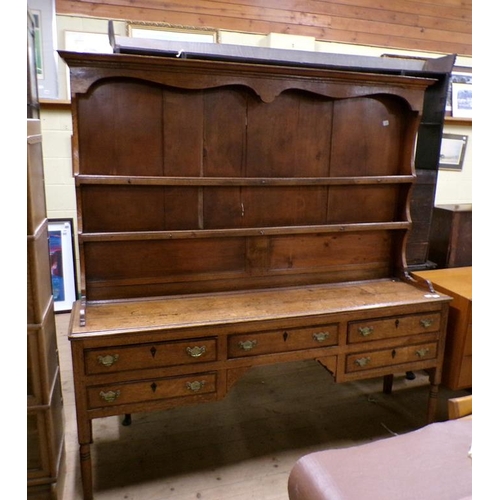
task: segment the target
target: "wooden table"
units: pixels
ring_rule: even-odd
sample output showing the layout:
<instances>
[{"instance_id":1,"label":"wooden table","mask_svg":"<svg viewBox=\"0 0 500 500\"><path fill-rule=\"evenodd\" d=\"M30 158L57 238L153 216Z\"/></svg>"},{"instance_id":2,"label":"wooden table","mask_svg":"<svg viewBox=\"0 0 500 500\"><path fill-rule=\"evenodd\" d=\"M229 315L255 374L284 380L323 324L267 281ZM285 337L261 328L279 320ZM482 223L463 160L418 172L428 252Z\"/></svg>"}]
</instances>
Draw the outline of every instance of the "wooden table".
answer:
<instances>
[{"instance_id":1,"label":"wooden table","mask_svg":"<svg viewBox=\"0 0 500 500\"><path fill-rule=\"evenodd\" d=\"M442 381L444 385L453 390L472 388L472 267L466 267L439 269L414 273L414 275L430 280L436 290L454 298L450 306Z\"/></svg>"}]
</instances>

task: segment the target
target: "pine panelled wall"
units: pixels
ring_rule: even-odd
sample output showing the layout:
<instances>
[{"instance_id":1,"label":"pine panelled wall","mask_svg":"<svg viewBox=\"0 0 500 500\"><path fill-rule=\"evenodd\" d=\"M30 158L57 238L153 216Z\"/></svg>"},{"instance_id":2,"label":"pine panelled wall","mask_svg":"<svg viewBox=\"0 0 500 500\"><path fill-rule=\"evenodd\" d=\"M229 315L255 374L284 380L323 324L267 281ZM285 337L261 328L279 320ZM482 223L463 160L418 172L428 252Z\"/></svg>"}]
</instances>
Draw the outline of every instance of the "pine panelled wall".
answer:
<instances>
[{"instance_id":1,"label":"pine panelled wall","mask_svg":"<svg viewBox=\"0 0 500 500\"><path fill-rule=\"evenodd\" d=\"M314 37L318 40L420 51L451 53L466 56L472 56L472 0L422 0L418 1L400 0L282 0L242 0L222 1L200 0L193 2L189 0L166 1L159 0L56 0L56 12L60 15L88 16L101 18L164 23L176 25L253 33L281 33Z\"/></svg>"}]
</instances>

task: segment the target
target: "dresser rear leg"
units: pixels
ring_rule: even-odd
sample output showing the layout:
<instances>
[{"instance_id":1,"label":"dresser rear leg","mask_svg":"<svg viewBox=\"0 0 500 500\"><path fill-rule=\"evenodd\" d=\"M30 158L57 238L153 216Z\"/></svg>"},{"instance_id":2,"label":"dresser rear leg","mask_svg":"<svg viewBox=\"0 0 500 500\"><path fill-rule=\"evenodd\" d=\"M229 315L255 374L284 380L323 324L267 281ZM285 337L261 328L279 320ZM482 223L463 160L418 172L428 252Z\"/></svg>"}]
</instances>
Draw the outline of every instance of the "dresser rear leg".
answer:
<instances>
[{"instance_id":1,"label":"dresser rear leg","mask_svg":"<svg viewBox=\"0 0 500 500\"><path fill-rule=\"evenodd\" d=\"M83 496L84 500L93 500L92 470L92 464L91 457L90 444L80 444L80 461L81 475L83 490Z\"/></svg>"},{"instance_id":2,"label":"dresser rear leg","mask_svg":"<svg viewBox=\"0 0 500 500\"><path fill-rule=\"evenodd\" d=\"M392 374L388 374L390 375L385 375L383 378L383 392L386 394L391 394L392 392L393 381L394 375Z\"/></svg>"},{"instance_id":3,"label":"dresser rear leg","mask_svg":"<svg viewBox=\"0 0 500 500\"><path fill-rule=\"evenodd\" d=\"M125 414L123 419L122 424L123 426L127 426L131 425L132 421L131 414Z\"/></svg>"}]
</instances>

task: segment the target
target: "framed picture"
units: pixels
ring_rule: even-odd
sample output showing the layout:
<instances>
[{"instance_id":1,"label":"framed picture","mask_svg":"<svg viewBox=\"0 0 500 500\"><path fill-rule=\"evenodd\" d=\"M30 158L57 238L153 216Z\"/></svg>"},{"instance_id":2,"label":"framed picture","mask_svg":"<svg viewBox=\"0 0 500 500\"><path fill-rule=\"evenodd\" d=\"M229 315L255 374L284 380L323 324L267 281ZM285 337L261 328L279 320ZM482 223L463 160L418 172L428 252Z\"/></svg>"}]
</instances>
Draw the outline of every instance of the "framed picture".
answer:
<instances>
[{"instance_id":1,"label":"framed picture","mask_svg":"<svg viewBox=\"0 0 500 500\"><path fill-rule=\"evenodd\" d=\"M34 25L35 49L35 56L36 70L37 78L42 79L44 78L43 67L43 54L41 34L41 12L38 10L31 11Z\"/></svg>"},{"instance_id":2,"label":"framed picture","mask_svg":"<svg viewBox=\"0 0 500 500\"><path fill-rule=\"evenodd\" d=\"M472 118L472 84L458 83L453 83L452 88L452 116L457 117L461 117Z\"/></svg>"},{"instance_id":3,"label":"framed picture","mask_svg":"<svg viewBox=\"0 0 500 500\"><path fill-rule=\"evenodd\" d=\"M35 53L37 76L38 94L40 99L59 99L58 67L58 55L56 51L57 43L55 31L54 27L56 22L55 0L29 0L29 9L34 21L35 37Z\"/></svg>"},{"instance_id":4,"label":"framed picture","mask_svg":"<svg viewBox=\"0 0 500 500\"><path fill-rule=\"evenodd\" d=\"M65 43L65 50L76 52L97 53L112 53L113 51L107 34L72 31L64 31Z\"/></svg>"},{"instance_id":5,"label":"framed picture","mask_svg":"<svg viewBox=\"0 0 500 500\"><path fill-rule=\"evenodd\" d=\"M75 258L73 232L73 221L70 219L50 219L48 222L50 267L55 313L71 311L72 306L76 299L77 283L75 269Z\"/></svg>"},{"instance_id":6,"label":"framed picture","mask_svg":"<svg viewBox=\"0 0 500 500\"><path fill-rule=\"evenodd\" d=\"M127 25L127 33L129 37L176 41L198 42L211 43L217 43L218 39L218 35L217 30L210 28L193 28L186 26L182 26L159 23L134 22Z\"/></svg>"},{"instance_id":7,"label":"framed picture","mask_svg":"<svg viewBox=\"0 0 500 500\"><path fill-rule=\"evenodd\" d=\"M451 73L449 80L447 96L446 103L446 111L448 115L451 115L453 106L452 103L453 85L458 83L459 84L463 84L472 85L472 70L469 68L461 67L457 67L456 70Z\"/></svg>"},{"instance_id":8,"label":"framed picture","mask_svg":"<svg viewBox=\"0 0 500 500\"><path fill-rule=\"evenodd\" d=\"M464 160L465 156L468 137L466 135L450 134L443 134L441 145L439 168L454 170L462 170Z\"/></svg>"}]
</instances>

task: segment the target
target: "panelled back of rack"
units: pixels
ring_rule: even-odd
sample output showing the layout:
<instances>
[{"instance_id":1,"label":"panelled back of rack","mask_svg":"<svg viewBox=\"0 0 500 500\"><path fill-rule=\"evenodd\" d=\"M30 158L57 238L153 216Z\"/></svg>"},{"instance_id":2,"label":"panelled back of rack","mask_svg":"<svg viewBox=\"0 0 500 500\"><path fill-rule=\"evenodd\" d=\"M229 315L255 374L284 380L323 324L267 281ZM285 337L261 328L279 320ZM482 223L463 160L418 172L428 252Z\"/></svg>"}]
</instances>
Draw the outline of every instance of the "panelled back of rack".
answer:
<instances>
[{"instance_id":1,"label":"panelled back of rack","mask_svg":"<svg viewBox=\"0 0 500 500\"><path fill-rule=\"evenodd\" d=\"M214 68L214 79L190 84L190 75L180 72L168 76L168 85L159 78L149 78L137 68L122 75L98 79L74 100L75 124L78 128L77 160L75 167L85 294L88 300L96 300L374 279L394 276L404 265L404 246L411 224L408 212L409 193L415 179L412 162L415 137L426 83L421 79L393 77L371 86L364 81L344 81L338 71L330 81L327 72L303 74L297 84L291 68L284 74L262 76L278 86L263 97L250 78L222 77Z\"/></svg>"}]
</instances>

